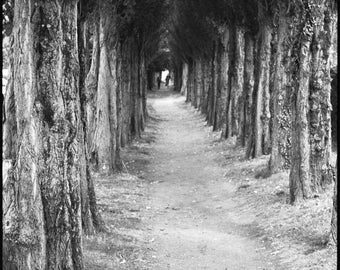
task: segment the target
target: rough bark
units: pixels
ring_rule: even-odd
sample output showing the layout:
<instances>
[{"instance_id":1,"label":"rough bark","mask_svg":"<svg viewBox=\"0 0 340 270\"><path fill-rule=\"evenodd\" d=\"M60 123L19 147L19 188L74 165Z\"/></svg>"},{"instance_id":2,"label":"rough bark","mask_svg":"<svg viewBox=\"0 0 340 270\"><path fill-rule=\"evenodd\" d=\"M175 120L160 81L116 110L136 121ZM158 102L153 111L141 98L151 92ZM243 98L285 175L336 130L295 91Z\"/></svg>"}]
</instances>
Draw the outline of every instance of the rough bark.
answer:
<instances>
[{"instance_id":1,"label":"rough bark","mask_svg":"<svg viewBox=\"0 0 340 270\"><path fill-rule=\"evenodd\" d=\"M260 45L258 52L258 63L257 67L258 69L257 78L258 82L255 86L256 97L254 101L256 103L255 110L254 134L254 157L257 157L263 154L267 154L269 146L269 121L270 117L269 104L269 75L270 53L271 31L271 27L269 22L265 21L261 29Z\"/></svg>"},{"instance_id":2,"label":"rough bark","mask_svg":"<svg viewBox=\"0 0 340 270\"><path fill-rule=\"evenodd\" d=\"M188 103L192 101L192 96L193 80L193 62L191 59L188 64L188 74L187 87L186 98L186 102L188 102Z\"/></svg>"},{"instance_id":3,"label":"rough bark","mask_svg":"<svg viewBox=\"0 0 340 270\"><path fill-rule=\"evenodd\" d=\"M236 26L235 33L235 52L234 69L234 73L232 79L231 85L233 89L232 108L232 136L238 136L238 141L242 140L242 128L244 116L243 115L244 98L243 97L244 63L245 54L244 51L245 42L244 37L244 29L240 26Z\"/></svg>"},{"instance_id":4,"label":"rough bark","mask_svg":"<svg viewBox=\"0 0 340 270\"><path fill-rule=\"evenodd\" d=\"M197 97L196 95L197 108L200 109L202 105L202 60L200 59L198 59L196 65L196 70L195 68L196 76L196 89L197 87L196 93Z\"/></svg>"},{"instance_id":5,"label":"rough bark","mask_svg":"<svg viewBox=\"0 0 340 270\"><path fill-rule=\"evenodd\" d=\"M184 63L183 66L182 79L181 94L185 96L187 95L187 90L188 74L188 64L186 63Z\"/></svg>"},{"instance_id":6,"label":"rough bark","mask_svg":"<svg viewBox=\"0 0 340 270\"><path fill-rule=\"evenodd\" d=\"M232 78L234 74L235 51L235 47L236 31L235 26L234 28L232 28L229 34L229 40L230 40L228 48L229 67L228 74L227 91L226 112L226 125L225 134L224 138L230 138L232 135L232 99L233 99L232 95L233 90L231 84L232 86Z\"/></svg>"},{"instance_id":7,"label":"rough bark","mask_svg":"<svg viewBox=\"0 0 340 270\"><path fill-rule=\"evenodd\" d=\"M286 116L284 108L285 97L287 94L287 85L286 64L289 50L290 50L288 43L289 34L288 30L288 19L284 13L286 9L282 8L281 12L279 15L277 34L277 49L274 58L274 62L272 98L273 109L272 120L271 145L271 154L268 166L268 170L269 174L273 174L279 171L284 165L284 157L282 152L286 152L288 149L282 149L285 145L285 135L281 134L289 132L289 130L284 124Z\"/></svg>"},{"instance_id":8,"label":"rough bark","mask_svg":"<svg viewBox=\"0 0 340 270\"><path fill-rule=\"evenodd\" d=\"M87 74L85 82L86 100L86 113L87 121L86 119L87 133L87 147L89 151L90 160L95 169L98 170L98 160L96 151L91 151L95 149L93 143L94 134L96 125L95 126L96 121L97 99L98 80L99 72L100 55L99 36L99 20L94 23L93 28L92 41L92 55L90 69Z\"/></svg>"},{"instance_id":9,"label":"rough bark","mask_svg":"<svg viewBox=\"0 0 340 270\"><path fill-rule=\"evenodd\" d=\"M203 114L207 114L208 108L208 76L207 71L209 68L209 63L207 59L203 57L202 62L201 68L202 70L202 100L201 111Z\"/></svg>"},{"instance_id":10,"label":"rough bark","mask_svg":"<svg viewBox=\"0 0 340 270\"><path fill-rule=\"evenodd\" d=\"M108 24L108 20L105 14L102 13L100 17L100 59L98 75L97 101L96 108L96 115L95 130L91 150L92 156L96 156L99 170L104 173L111 173L115 170L116 158L116 129L117 125L116 112L116 82L115 65L110 66L110 53L107 42L106 36Z\"/></svg>"},{"instance_id":11,"label":"rough bark","mask_svg":"<svg viewBox=\"0 0 340 270\"><path fill-rule=\"evenodd\" d=\"M215 82L215 78L216 72L215 74L216 64L216 53L217 49L216 42L214 42L213 45L213 49L212 53L211 60L209 75L209 79L208 98L208 112L207 117L208 125L214 125L215 114L216 106L216 99Z\"/></svg>"},{"instance_id":12,"label":"rough bark","mask_svg":"<svg viewBox=\"0 0 340 270\"><path fill-rule=\"evenodd\" d=\"M33 1L18 1L15 5L14 26L14 60L13 79L16 102L18 141L20 141L14 161L11 176L8 181L7 192L12 195L12 204L8 205L4 217L4 241L7 247L8 258L13 260L4 267L20 269L83 269L81 237L80 176L80 170L82 141L79 133L80 117L80 108L78 84L77 11L77 1L46 1L37 3Z\"/></svg>"},{"instance_id":13,"label":"rough bark","mask_svg":"<svg viewBox=\"0 0 340 270\"><path fill-rule=\"evenodd\" d=\"M78 37L79 59L80 70L79 75L79 91L80 97L81 121L80 134L82 135L84 144L81 166L81 195L82 217L82 221L83 229L85 234L92 234L96 231L105 231L104 223L97 207L96 197L90 167L90 157L88 149L89 135L88 130L91 130L88 124L93 124L93 119L89 120L87 108L92 113L94 102L87 97L88 91L96 91L97 89L91 89L91 87L86 88L86 83L88 83L87 78L93 79L98 78L95 74L97 71L93 70L91 76L86 76L88 68L86 62L88 61L86 53L88 53L87 26L88 25L86 21L79 21L78 26ZM98 49L98 44L96 44L93 51L95 60L93 62L94 67L97 65L96 62L98 55L97 53ZM98 82L90 82L96 86ZM97 36L96 31L95 34Z\"/></svg>"},{"instance_id":14,"label":"rough bark","mask_svg":"<svg viewBox=\"0 0 340 270\"><path fill-rule=\"evenodd\" d=\"M215 97L216 95L215 102L215 108L214 125L213 130L215 131L220 130L222 123L222 119L220 118L221 114L222 109L223 111L223 106L221 102L221 72L222 68L221 63L221 59L223 48L223 46L220 39L218 39L216 43L217 43L216 53L215 60L215 74L214 79Z\"/></svg>"},{"instance_id":15,"label":"rough bark","mask_svg":"<svg viewBox=\"0 0 340 270\"><path fill-rule=\"evenodd\" d=\"M337 172L338 158L336 162L335 173L335 181L334 186L333 201L333 205L331 223L331 235L333 242L334 240L335 245L337 245Z\"/></svg>"},{"instance_id":16,"label":"rough bark","mask_svg":"<svg viewBox=\"0 0 340 270\"><path fill-rule=\"evenodd\" d=\"M244 115L242 128L243 127L241 143L244 147L249 140L249 138L252 131L251 128L252 127L251 122L251 111L254 83L254 40L252 36L249 32L245 32L245 46L244 69L244 79L243 83L244 101L244 105L243 107L244 111L243 115Z\"/></svg>"},{"instance_id":17,"label":"rough bark","mask_svg":"<svg viewBox=\"0 0 340 270\"><path fill-rule=\"evenodd\" d=\"M230 31L228 26L227 25L223 27L222 37L221 41L222 43L221 66L221 94L220 101L221 107L220 114L219 118L221 119L221 129L222 131L221 136L222 138L226 138L227 123L227 105L229 94L230 87L229 86L229 55Z\"/></svg>"},{"instance_id":18,"label":"rough bark","mask_svg":"<svg viewBox=\"0 0 340 270\"><path fill-rule=\"evenodd\" d=\"M79 133L85 146L82 149L81 158L82 160L80 170L81 183L80 187L81 191L81 195L82 227L85 234L93 234L94 230L92 220L89 203L88 180L91 176L87 176L87 166L89 166L88 156L86 144L87 144L86 137L87 139L86 114L86 102L85 79L86 74L85 67L86 69L85 46L85 38L86 28L85 21L79 19L78 24L78 39L79 61L79 84L80 106L81 123L79 127Z\"/></svg>"},{"instance_id":19,"label":"rough bark","mask_svg":"<svg viewBox=\"0 0 340 270\"><path fill-rule=\"evenodd\" d=\"M6 88L5 94L2 106L3 110L2 133L2 150L3 148L2 154L2 158L11 160L15 157L16 151L17 138L16 115L16 111L14 91L14 84L13 79L11 74L11 70L13 70L13 57L10 57L10 76L7 83Z\"/></svg>"},{"instance_id":20,"label":"rough bark","mask_svg":"<svg viewBox=\"0 0 340 270\"><path fill-rule=\"evenodd\" d=\"M310 124L309 128L310 132L310 174L313 192L321 192L325 187L326 183L331 183L332 179L332 169L329 163L331 147L331 126L330 117L331 109L330 96L331 90L330 67L330 59L331 39L332 35L330 26L332 22L331 15L332 11L328 9L325 2L319 1L315 16L314 34L312 42L312 63L309 104L310 110Z\"/></svg>"},{"instance_id":21,"label":"rough bark","mask_svg":"<svg viewBox=\"0 0 340 270\"><path fill-rule=\"evenodd\" d=\"M311 60L310 49L311 42L310 33L308 33L304 34L303 33L300 47L299 56L300 63L297 78L297 86L295 90L296 91L292 105L292 126L294 127L292 130L292 163L289 177L290 199L290 203L293 204L298 200L310 197L310 167L309 158L310 160L309 129L309 124L307 116L308 110L308 105L310 74L310 68L309 64Z\"/></svg>"},{"instance_id":22,"label":"rough bark","mask_svg":"<svg viewBox=\"0 0 340 270\"><path fill-rule=\"evenodd\" d=\"M197 78L198 80L197 73L197 65L198 59L195 59L193 62L193 67L192 74L193 72L192 79L192 89L191 87L192 93L192 99L191 103L194 108L196 108L198 107L197 92Z\"/></svg>"},{"instance_id":23,"label":"rough bark","mask_svg":"<svg viewBox=\"0 0 340 270\"><path fill-rule=\"evenodd\" d=\"M131 85L130 76L131 72L130 57L131 57L130 46L131 41L130 42L130 38L120 45L121 49L122 65L122 69L126 71L122 73L122 93L123 105L122 109L123 125L122 129L121 144L123 148L127 143L131 141L131 128L130 130L131 124Z\"/></svg>"}]
</instances>

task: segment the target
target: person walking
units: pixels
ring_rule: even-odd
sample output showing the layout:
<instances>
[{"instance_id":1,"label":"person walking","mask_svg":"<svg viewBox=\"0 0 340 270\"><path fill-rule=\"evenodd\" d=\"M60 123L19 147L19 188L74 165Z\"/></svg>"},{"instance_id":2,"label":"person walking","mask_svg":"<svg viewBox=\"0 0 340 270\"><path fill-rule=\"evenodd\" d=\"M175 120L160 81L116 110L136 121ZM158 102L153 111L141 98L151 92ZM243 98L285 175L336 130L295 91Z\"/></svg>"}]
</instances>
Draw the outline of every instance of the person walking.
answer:
<instances>
[{"instance_id":1,"label":"person walking","mask_svg":"<svg viewBox=\"0 0 340 270\"><path fill-rule=\"evenodd\" d=\"M166 84L164 84L168 87L166 88L169 88L169 82L171 78L172 77L168 74L166 77Z\"/></svg>"},{"instance_id":2,"label":"person walking","mask_svg":"<svg viewBox=\"0 0 340 270\"><path fill-rule=\"evenodd\" d=\"M160 77L158 75L157 79L158 89L160 89L161 81Z\"/></svg>"}]
</instances>

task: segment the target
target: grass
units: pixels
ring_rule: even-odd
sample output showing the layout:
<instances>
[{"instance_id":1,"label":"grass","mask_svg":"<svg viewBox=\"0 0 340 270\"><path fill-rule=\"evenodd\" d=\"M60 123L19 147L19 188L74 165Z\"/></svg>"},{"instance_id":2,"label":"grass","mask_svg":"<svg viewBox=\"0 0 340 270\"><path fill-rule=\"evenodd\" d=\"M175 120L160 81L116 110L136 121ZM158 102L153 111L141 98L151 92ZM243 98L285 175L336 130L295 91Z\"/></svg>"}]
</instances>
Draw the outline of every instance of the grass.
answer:
<instances>
[{"instance_id":1,"label":"grass","mask_svg":"<svg viewBox=\"0 0 340 270\"><path fill-rule=\"evenodd\" d=\"M125 166L125 173L117 174L110 176L106 176L94 175L94 181L98 206L107 228L107 232L85 237L84 242L84 257L85 269L90 270L108 269L123 270L136 270L151 269L152 260L149 256L149 251L145 244L149 242L147 234L142 222L145 217L145 205L146 199L144 194L147 194L148 180L144 178L144 174L148 166L150 157L149 151L150 145L156 138L157 131L155 126L157 119L149 119L148 126L140 139L136 139L129 147L122 149L121 153Z\"/></svg>"},{"instance_id":2,"label":"grass","mask_svg":"<svg viewBox=\"0 0 340 270\"><path fill-rule=\"evenodd\" d=\"M149 261L146 254L147 250L143 236L143 231L146 229L142 227L141 220L141 211L144 204L144 197L140 195L144 193L145 185L141 179L133 175L124 173L108 177L102 177L98 176L95 178L96 188L96 193L98 200L98 206L107 228L107 232L89 236L84 239L84 251L85 269L150 269L148 265Z\"/></svg>"},{"instance_id":3,"label":"grass","mask_svg":"<svg viewBox=\"0 0 340 270\"><path fill-rule=\"evenodd\" d=\"M293 270L331 270L336 269L337 255L336 249L329 240L330 226L333 198L333 184L328 186L325 191L318 197L299 202L294 205L289 205L289 175L287 170L270 176L265 172L269 156L264 156L251 160L244 160L244 149L232 146L234 144L227 141L222 141L214 146L224 154L219 160L220 164L226 168L225 179L238 187L234 199L239 202L238 212L254 215L254 221L247 230L252 232L252 236L267 244L273 255L277 256L282 264ZM331 161L335 163L334 152Z\"/></svg>"}]
</instances>

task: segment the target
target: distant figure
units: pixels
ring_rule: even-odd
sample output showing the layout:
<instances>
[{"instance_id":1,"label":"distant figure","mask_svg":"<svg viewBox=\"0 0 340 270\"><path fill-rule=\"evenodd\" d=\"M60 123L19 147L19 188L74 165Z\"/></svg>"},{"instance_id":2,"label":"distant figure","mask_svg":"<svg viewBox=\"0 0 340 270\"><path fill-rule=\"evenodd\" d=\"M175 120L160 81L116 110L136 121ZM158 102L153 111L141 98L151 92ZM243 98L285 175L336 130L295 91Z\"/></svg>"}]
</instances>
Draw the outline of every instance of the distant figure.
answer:
<instances>
[{"instance_id":1,"label":"distant figure","mask_svg":"<svg viewBox=\"0 0 340 270\"><path fill-rule=\"evenodd\" d=\"M166 76L166 84L164 85L169 86L169 82L171 78L169 74Z\"/></svg>"},{"instance_id":2,"label":"distant figure","mask_svg":"<svg viewBox=\"0 0 340 270\"><path fill-rule=\"evenodd\" d=\"M157 77L158 90L159 88L160 90L161 81L160 77Z\"/></svg>"}]
</instances>

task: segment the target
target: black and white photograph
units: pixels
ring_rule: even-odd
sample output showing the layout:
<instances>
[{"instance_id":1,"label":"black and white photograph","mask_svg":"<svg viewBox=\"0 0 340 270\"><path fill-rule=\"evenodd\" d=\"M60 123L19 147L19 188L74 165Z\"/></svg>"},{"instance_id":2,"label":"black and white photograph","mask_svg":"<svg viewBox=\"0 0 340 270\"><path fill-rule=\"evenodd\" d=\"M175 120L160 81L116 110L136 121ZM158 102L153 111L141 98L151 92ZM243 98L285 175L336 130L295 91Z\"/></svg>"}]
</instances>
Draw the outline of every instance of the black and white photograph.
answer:
<instances>
[{"instance_id":1,"label":"black and white photograph","mask_svg":"<svg viewBox=\"0 0 340 270\"><path fill-rule=\"evenodd\" d=\"M337 270L337 128L338 0L2 0L2 269L8 270Z\"/></svg>"}]
</instances>

